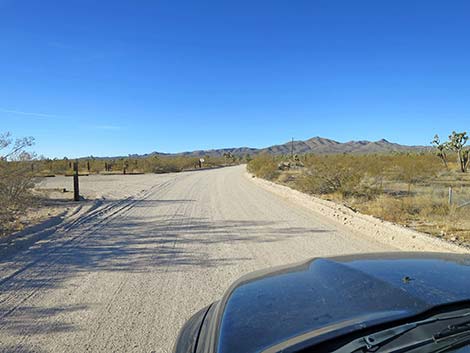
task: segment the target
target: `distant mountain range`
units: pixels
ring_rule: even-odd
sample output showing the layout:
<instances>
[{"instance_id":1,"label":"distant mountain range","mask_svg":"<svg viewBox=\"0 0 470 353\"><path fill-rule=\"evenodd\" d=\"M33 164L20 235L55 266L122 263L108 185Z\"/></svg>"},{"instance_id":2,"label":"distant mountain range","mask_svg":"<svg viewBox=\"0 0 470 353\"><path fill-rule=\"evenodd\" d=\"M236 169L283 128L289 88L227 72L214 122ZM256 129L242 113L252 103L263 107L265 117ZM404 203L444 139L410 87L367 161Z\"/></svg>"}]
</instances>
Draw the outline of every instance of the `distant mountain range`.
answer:
<instances>
[{"instance_id":1,"label":"distant mountain range","mask_svg":"<svg viewBox=\"0 0 470 353\"><path fill-rule=\"evenodd\" d=\"M319 137L314 137L304 141L290 141L283 144L257 149L258 148L243 147L193 151L178 153L165 153L155 152L143 155L131 155L131 157L144 157L156 155L167 156L180 156L201 157L205 156L218 157L230 152L233 155L238 156L253 155L262 153L266 153L274 155L281 155L290 154L292 149L294 154L304 154L308 153L327 154L347 153L362 154L400 152L417 152L430 150L430 147L422 146L414 146L402 145L390 142L384 139L377 141L351 141L343 143L330 139Z\"/></svg>"}]
</instances>

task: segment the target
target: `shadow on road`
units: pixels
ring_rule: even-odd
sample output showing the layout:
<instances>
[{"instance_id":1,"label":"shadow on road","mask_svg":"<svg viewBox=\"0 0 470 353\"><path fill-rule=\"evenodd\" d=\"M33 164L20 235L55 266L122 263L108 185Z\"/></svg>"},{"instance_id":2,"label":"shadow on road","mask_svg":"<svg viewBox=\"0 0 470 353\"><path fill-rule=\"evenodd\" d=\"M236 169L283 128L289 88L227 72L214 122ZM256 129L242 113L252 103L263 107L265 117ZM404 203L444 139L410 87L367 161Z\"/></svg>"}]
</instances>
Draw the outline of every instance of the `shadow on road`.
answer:
<instances>
[{"instance_id":1,"label":"shadow on road","mask_svg":"<svg viewBox=\"0 0 470 353\"><path fill-rule=\"evenodd\" d=\"M41 244L35 244L36 248L22 251L0 259L0 268L5 268L10 264L14 264L15 270L0 278L0 327L11 335L21 336L49 334L79 329L60 317L68 312L86 309L86 305L71 307L52 306L42 308L12 305L8 298L18 296L32 296L38 291L59 288L65 280L86 273L100 271L111 272L144 273L164 271L193 271L198 268L228 266L250 258L231 257L227 258L216 257L210 246L216 244L250 244L282 241L289 238L311 234L313 236L328 236L329 230L285 227L280 222L270 221L222 220L214 221L204 218L195 218L187 216L177 207L186 206L195 201L184 200L133 200L133 207L155 208L164 205L177 205L176 210L173 214L157 216L140 213L137 218L127 212L109 220L105 217L96 216L70 230L65 234L54 234ZM29 351L18 346L10 351ZM12 348L0 345L0 350L7 351Z\"/></svg>"},{"instance_id":2,"label":"shadow on road","mask_svg":"<svg viewBox=\"0 0 470 353\"><path fill-rule=\"evenodd\" d=\"M26 306L15 309L15 316L7 316L1 320L6 324L2 330L9 331L10 334L26 336L33 334L50 334L74 330L75 328L73 324L59 321L55 321L53 325L50 324L50 319L56 317L62 316L68 313L85 309L86 305L78 305L74 306L68 306L43 308L39 308ZM0 348L4 349L1 345Z\"/></svg>"}]
</instances>

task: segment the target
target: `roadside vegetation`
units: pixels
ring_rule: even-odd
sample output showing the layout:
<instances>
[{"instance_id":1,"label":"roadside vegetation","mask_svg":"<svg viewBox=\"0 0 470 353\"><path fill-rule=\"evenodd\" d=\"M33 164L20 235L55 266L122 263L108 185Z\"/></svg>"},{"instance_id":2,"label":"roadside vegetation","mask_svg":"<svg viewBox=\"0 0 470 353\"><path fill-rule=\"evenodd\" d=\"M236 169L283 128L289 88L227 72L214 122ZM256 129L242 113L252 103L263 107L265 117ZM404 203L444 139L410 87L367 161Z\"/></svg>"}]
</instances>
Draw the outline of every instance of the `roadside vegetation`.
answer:
<instances>
[{"instance_id":1,"label":"roadside vegetation","mask_svg":"<svg viewBox=\"0 0 470 353\"><path fill-rule=\"evenodd\" d=\"M34 185L34 176L31 170L29 163L35 156L31 153L25 150L34 144L34 139L30 137L15 139L8 133L0 134L0 236L12 230L18 229L21 225L19 222L20 217L24 214L32 202L31 190Z\"/></svg>"},{"instance_id":2,"label":"roadside vegetation","mask_svg":"<svg viewBox=\"0 0 470 353\"><path fill-rule=\"evenodd\" d=\"M236 164L242 162L242 158L235 157L228 153L221 157L213 157L209 156L199 157L175 156L164 156L157 155L146 157L97 158L93 157L83 158L76 160L69 159L65 157L61 159L40 158L30 162L30 167L36 176L73 175L73 163L78 161L79 174L130 174L178 172L203 168L211 168Z\"/></svg>"},{"instance_id":3,"label":"roadside vegetation","mask_svg":"<svg viewBox=\"0 0 470 353\"><path fill-rule=\"evenodd\" d=\"M435 151L416 153L356 155L345 154L337 155L318 155L310 154L299 156L279 156L259 155L248 163L248 170L255 176L286 185L295 189L333 201L340 202L357 211L375 216L385 220L395 222L458 243L470 244L470 174L469 149L465 146L468 138L466 133L453 133L449 137L448 141L442 143L437 135L432 142Z\"/></svg>"}]
</instances>

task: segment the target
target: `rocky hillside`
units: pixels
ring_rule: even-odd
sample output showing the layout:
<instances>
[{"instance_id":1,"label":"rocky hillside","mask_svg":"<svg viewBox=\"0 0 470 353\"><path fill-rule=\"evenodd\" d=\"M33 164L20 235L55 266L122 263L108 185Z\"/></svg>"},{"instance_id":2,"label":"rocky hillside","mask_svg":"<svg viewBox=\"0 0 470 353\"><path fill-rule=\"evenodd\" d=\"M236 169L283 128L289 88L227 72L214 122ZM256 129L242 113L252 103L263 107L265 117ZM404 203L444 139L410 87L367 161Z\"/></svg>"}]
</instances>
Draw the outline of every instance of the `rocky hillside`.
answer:
<instances>
[{"instance_id":1,"label":"rocky hillside","mask_svg":"<svg viewBox=\"0 0 470 353\"><path fill-rule=\"evenodd\" d=\"M408 146L390 142L384 139L377 141L368 141L364 140L358 141L351 141L343 143L330 139L319 137L314 137L304 141L291 141L281 144L259 149L246 147L230 148L207 150L199 150L168 155L193 156L197 157L201 156L222 156L226 153L231 153L237 156L244 156L248 154L253 155L260 153L267 153L275 155L290 154L292 147L294 154L314 153L323 154L348 153L364 154L375 153L404 152L409 151L422 151L429 150L429 147L421 146ZM162 153L154 152L149 155L167 155Z\"/></svg>"}]
</instances>

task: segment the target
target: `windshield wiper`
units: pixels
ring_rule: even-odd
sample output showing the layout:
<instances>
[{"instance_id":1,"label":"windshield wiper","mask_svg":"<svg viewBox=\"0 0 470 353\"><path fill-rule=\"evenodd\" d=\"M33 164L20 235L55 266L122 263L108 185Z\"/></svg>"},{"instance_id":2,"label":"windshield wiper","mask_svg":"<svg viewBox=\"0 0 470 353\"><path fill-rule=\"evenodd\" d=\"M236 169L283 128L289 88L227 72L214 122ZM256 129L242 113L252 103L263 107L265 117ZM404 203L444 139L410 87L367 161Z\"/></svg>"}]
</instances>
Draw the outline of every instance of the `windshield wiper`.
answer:
<instances>
[{"instance_id":1,"label":"windshield wiper","mask_svg":"<svg viewBox=\"0 0 470 353\"><path fill-rule=\"evenodd\" d=\"M454 314L444 315L410 323L384 330L370 335L364 336L349 343L334 351L334 353L349 353L361 350L364 352L374 352L382 346L391 341L399 337L405 333L420 326L441 321L470 317L470 311L462 314ZM470 330L470 320L461 324L455 325L451 325L446 329L440 332L428 339L417 343L421 345L433 342L437 339L443 340L448 337L458 334L456 330L460 330L459 333L465 333Z\"/></svg>"},{"instance_id":2,"label":"windshield wiper","mask_svg":"<svg viewBox=\"0 0 470 353\"><path fill-rule=\"evenodd\" d=\"M433 351L433 353L440 353L445 352L464 345L470 343L470 334L467 334L462 337L459 337L455 340L450 343L449 343L438 349Z\"/></svg>"},{"instance_id":3,"label":"windshield wiper","mask_svg":"<svg viewBox=\"0 0 470 353\"><path fill-rule=\"evenodd\" d=\"M445 329L435 334L430 337L420 341L416 341L408 344L386 350L386 353L395 353L404 352L421 347L423 347L423 352L430 352L437 353L444 352L467 343L470 342L470 320L454 325L450 325ZM430 344L434 345L428 348L424 347Z\"/></svg>"},{"instance_id":4,"label":"windshield wiper","mask_svg":"<svg viewBox=\"0 0 470 353\"><path fill-rule=\"evenodd\" d=\"M440 343L451 339L455 339L450 343L445 345L439 349L434 352L443 352L469 342L470 342L470 320L468 320L454 325L450 325L445 329L433 335L433 339L435 343Z\"/></svg>"},{"instance_id":5,"label":"windshield wiper","mask_svg":"<svg viewBox=\"0 0 470 353\"><path fill-rule=\"evenodd\" d=\"M470 331L470 320L468 320L454 325L450 325L445 329L439 332L433 336L436 341L440 339L455 335L461 333Z\"/></svg>"}]
</instances>

